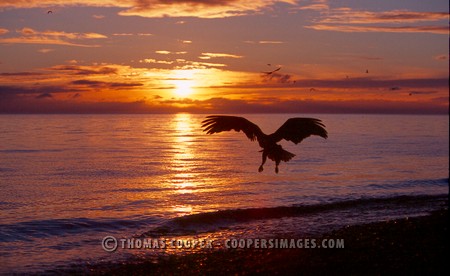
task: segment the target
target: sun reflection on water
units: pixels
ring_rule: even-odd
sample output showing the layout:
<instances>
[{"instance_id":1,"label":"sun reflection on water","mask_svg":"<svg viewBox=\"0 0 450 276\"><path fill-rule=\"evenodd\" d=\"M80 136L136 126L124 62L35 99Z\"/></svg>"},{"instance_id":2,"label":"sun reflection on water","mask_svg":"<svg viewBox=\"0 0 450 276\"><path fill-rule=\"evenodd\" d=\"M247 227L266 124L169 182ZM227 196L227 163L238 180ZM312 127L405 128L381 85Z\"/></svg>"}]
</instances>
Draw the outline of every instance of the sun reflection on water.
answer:
<instances>
[{"instance_id":1,"label":"sun reflection on water","mask_svg":"<svg viewBox=\"0 0 450 276\"><path fill-rule=\"evenodd\" d=\"M172 123L174 133L173 136L173 155L170 164L170 170L173 172L169 181L169 185L173 188L174 193L181 195L190 195L190 200L187 201L194 201L195 194L198 190L199 183L197 181L195 170L198 165L196 159L196 149L193 144L194 140L194 128L191 116L190 114L177 114ZM192 205L186 204L181 204L178 201L177 204L173 205L173 211L180 213L191 213L193 209Z\"/></svg>"}]
</instances>

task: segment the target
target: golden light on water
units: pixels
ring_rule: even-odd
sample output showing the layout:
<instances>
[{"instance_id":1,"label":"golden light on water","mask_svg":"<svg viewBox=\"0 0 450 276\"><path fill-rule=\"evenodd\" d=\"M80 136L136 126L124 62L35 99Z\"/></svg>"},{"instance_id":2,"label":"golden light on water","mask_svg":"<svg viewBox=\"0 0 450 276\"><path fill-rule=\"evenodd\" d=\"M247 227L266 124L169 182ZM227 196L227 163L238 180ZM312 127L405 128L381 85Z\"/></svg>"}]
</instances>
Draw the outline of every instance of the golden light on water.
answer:
<instances>
[{"instance_id":1,"label":"golden light on water","mask_svg":"<svg viewBox=\"0 0 450 276\"><path fill-rule=\"evenodd\" d=\"M192 119L190 114L177 114L175 118L172 122L175 148L171 163L171 169L173 173L170 184L176 193L181 195L186 194L192 194L196 192L197 184L195 181L195 175L191 172L195 167L195 154L192 147L192 139L191 135L193 131L192 125ZM193 210L192 205L186 204L176 204L172 207L175 212L182 214L191 213Z\"/></svg>"}]
</instances>

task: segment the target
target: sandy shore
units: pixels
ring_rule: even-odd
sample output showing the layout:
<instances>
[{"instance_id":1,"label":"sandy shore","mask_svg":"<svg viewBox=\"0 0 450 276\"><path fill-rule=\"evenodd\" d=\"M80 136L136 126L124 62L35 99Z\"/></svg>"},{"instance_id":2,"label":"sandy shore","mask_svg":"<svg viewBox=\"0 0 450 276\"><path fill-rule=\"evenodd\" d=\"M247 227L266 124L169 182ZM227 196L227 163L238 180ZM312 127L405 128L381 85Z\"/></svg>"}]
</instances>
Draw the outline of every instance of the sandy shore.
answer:
<instances>
[{"instance_id":1,"label":"sandy shore","mask_svg":"<svg viewBox=\"0 0 450 276\"><path fill-rule=\"evenodd\" d=\"M236 274L243 275L256 273L285 274L357 274L382 274L389 273L412 274L447 274L449 270L448 253L448 210L442 210L427 216L401 219L362 225L350 226L327 234L320 239L344 239L345 249L310 249L227 249L183 255L170 255L157 260L139 261L132 261L120 264L100 265L90 265L85 272L97 275L108 274L122 274L139 275L143 274L172 275L193 275L210 274L223 275Z\"/></svg>"}]
</instances>

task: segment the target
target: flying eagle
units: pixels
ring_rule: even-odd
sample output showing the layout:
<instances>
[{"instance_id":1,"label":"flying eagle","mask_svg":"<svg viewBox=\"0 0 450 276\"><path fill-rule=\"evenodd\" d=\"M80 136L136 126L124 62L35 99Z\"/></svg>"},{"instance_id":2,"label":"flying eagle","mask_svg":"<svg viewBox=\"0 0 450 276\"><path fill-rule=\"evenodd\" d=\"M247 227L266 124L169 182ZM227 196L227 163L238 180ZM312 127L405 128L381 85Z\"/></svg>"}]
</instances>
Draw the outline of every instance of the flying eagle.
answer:
<instances>
[{"instance_id":1,"label":"flying eagle","mask_svg":"<svg viewBox=\"0 0 450 276\"><path fill-rule=\"evenodd\" d=\"M295 155L285 150L280 145L276 144L283 139L297 144L311 135L317 135L326 139L328 136L323 124L320 119L310 118L290 118L276 131L269 135L263 133L257 125L242 117L230 116L221 116L214 115L206 117L202 124L203 130L210 134L218 133L224 131L234 130L238 132L242 130L251 141L257 140L262 150L262 162L258 170L259 172L263 172L263 165L265 164L267 157L276 163L275 172L278 173L278 167L281 161L287 162L292 159Z\"/></svg>"},{"instance_id":2,"label":"flying eagle","mask_svg":"<svg viewBox=\"0 0 450 276\"><path fill-rule=\"evenodd\" d=\"M276 69L271 71L261 72L268 75L270 75L280 70L282 68L280 67Z\"/></svg>"}]
</instances>

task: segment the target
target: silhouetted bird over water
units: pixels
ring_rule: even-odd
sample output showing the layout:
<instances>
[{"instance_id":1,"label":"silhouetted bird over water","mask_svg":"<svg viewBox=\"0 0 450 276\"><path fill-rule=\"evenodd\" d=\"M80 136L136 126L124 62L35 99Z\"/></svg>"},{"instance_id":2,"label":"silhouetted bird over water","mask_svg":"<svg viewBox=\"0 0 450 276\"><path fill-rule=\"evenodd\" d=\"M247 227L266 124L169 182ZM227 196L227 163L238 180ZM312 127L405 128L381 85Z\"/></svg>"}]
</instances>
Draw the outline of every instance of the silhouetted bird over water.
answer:
<instances>
[{"instance_id":1,"label":"silhouetted bird over water","mask_svg":"<svg viewBox=\"0 0 450 276\"><path fill-rule=\"evenodd\" d=\"M275 172L278 173L278 167L281 161L287 162L292 159L295 155L285 150L280 145L276 144L283 139L297 144L311 135L316 135L326 139L328 136L324 126L321 120L313 118L290 118L276 131L270 135L264 134L260 128L257 125L242 117L230 116L221 116L214 115L206 117L202 124L203 130L210 134L218 133L224 131L234 130L238 132L242 130L251 141L257 140L262 149L262 162L259 168L259 172L263 172L263 165L265 164L267 157L276 163Z\"/></svg>"}]
</instances>

